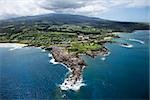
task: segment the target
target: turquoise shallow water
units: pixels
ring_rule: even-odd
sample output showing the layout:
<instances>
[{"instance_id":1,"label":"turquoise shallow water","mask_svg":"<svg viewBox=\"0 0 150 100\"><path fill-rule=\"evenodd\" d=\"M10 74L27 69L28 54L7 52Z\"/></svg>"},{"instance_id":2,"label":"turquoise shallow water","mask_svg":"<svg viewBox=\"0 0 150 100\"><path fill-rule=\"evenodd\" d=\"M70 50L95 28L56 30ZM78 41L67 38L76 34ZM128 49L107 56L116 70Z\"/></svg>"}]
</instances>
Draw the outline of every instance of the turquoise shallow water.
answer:
<instances>
[{"instance_id":1,"label":"turquoise shallow water","mask_svg":"<svg viewBox=\"0 0 150 100\"><path fill-rule=\"evenodd\" d=\"M149 94L148 89L149 91L149 55L148 57L149 51L149 35L148 31L137 31L131 34L121 34L121 37L138 39L144 41L145 43L144 45L140 43L134 41L124 40L124 42L127 42L133 45L133 48L127 48L114 44L106 44L106 47L110 49L111 53L110 56L106 57L106 60L102 60L100 55L95 58L92 58L88 56L82 56L88 65L85 69L83 75L84 82L88 85L83 87L77 92L70 91L64 92L59 89L58 84L62 83L67 72L67 69L61 65L58 64L56 65L49 63L50 58L48 58L48 51L44 52L40 49L34 48L25 48L13 50L14 51L9 51L10 48L0 48L0 99L29 99L33 98L38 99L61 99L64 94L67 96L64 98L77 99L118 99L148 99ZM121 39L116 41L122 41Z\"/></svg>"}]
</instances>

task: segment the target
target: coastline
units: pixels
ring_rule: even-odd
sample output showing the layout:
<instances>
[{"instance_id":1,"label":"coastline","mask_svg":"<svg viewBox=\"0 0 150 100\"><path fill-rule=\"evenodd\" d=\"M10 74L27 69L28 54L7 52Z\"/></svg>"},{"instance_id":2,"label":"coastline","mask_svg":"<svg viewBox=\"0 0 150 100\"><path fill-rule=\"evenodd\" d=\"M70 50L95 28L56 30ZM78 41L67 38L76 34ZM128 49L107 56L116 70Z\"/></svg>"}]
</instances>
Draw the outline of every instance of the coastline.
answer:
<instances>
[{"instance_id":1,"label":"coastline","mask_svg":"<svg viewBox=\"0 0 150 100\"><path fill-rule=\"evenodd\" d=\"M82 73L84 69L86 66L86 64L79 67L79 70L78 68L76 72L76 67L79 65L73 65L73 68L72 65L73 63L77 63L76 60L72 60L71 64L69 61L69 63L65 61L64 60L64 59L70 60L70 59L74 59L74 57L78 59L81 59L72 55L69 56L69 59L65 56L64 55L63 60L61 59L60 61L59 56L60 56L59 54L55 56L54 57L55 53L55 49L51 54L49 52L48 56L52 58L51 59L50 62L54 64L60 64L64 66L64 67L68 69L68 73L70 73L65 75L68 76L64 78L64 82L58 86L62 89L60 90L70 90L77 91L81 88L80 87L87 85L83 82L83 77ZM56 48L62 48L64 47L54 46L48 46L50 47L42 46L44 47L40 46L37 46L25 44L17 43L0 43L0 47L11 47L10 51L11 50L17 49L21 48L26 47L33 47L31 46L42 49L42 52L46 52L44 51L47 50L51 51L51 49ZM106 60L106 56L109 56L111 52L110 53L109 49L105 48L105 45L102 50L100 50L84 53L86 54L77 54L80 55L87 55L93 57L93 58L98 55L102 55L103 57L102 56L101 60ZM134 46L128 43L112 42L113 43L120 45L120 46L128 48L132 48ZM130 41L139 42L139 43L143 44L145 43L141 41L136 39L128 39ZM62 54L66 52L64 51L62 51ZM119 34L121 34L120 32ZM61 53L60 51L59 53ZM79 74L81 75L78 75Z\"/></svg>"},{"instance_id":2,"label":"coastline","mask_svg":"<svg viewBox=\"0 0 150 100\"><path fill-rule=\"evenodd\" d=\"M84 73L82 73L86 65L84 61L85 60L83 60L76 55L71 54L66 51L65 48L61 47L53 47L52 50L52 59L54 59L54 62L59 62L59 64L61 64L69 70L68 74L67 75L64 80L64 82L60 85L59 85L62 91L63 90L70 90L77 91L81 88L79 87L85 86L85 83L83 83L83 79L82 74Z\"/></svg>"},{"instance_id":3,"label":"coastline","mask_svg":"<svg viewBox=\"0 0 150 100\"><path fill-rule=\"evenodd\" d=\"M87 85L83 82L82 74L79 78L80 79L76 81L76 83L73 82L76 80L72 79L73 73L72 75L73 70L71 68L67 67L68 66L64 64L59 62L56 62L52 54L49 53L48 56L51 58L50 63L55 64L60 64L65 67L68 71L66 74L66 77L64 77L64 82L61 84L59 84L60 89L63 90L70 90L77 91L81 88L79 87L85 86ZM84 67L85 69L85 66Z\"/></svg>"},{"instance_id":4,"label":"coastline","mask_svg":"<svg viewBox=\"0 0 150 100\"><path fill-rule=\"evenodd\" d=\"M54 46L48 46L50 47L42 46L36 46L27 44L15 43L0 43L0 47L13 47L9 50L13 50L25 47L34 47L42 49L42 52L45 52L45 50L52 51L52 52L47 55L50 57L51 57L50 62L51 63L56 64L60 64L64 66L64 67L68 69L68 73L67 77L64 78L64 82L63 83L59 85L62 91L63 90L70 90L77 91L81 88L80 87L87 85L84 83L83 82L83 78L82 76L84 68L87 66L81 58L79 58L79 55L87 55L93 58L97 56L97 55L101 55L102 56L101 60L106 60L106 56L109 56L111 53L109 49L104 46L105 42L103 45L103 48L99 49L95 51L87 51L87 52L82 54L82 53L77 54L73 55L73 54L68 52L65 50L63 49L66 47ZM110 42L110 43L114 43L119 45L123 47L131 48L134 46L128 43L112 42ZM129 39L130 41L141 42L134 39ZM121 34L120 31L119 34ZM60 57L61 55L62 57L62 58ZM109 41L107 42L109 43Z\"/></svg>"},{"instance_id":5,"label":"coastline","mask_svg":"<svg viewBox=\"0 0 150 100\"><path fill-rule=\"evenodd\" d=\"M24 47L29 46L27 44L15 43L0 43L0 47L6 47L4 48L11 47Z\"/></svg>"},{"instance_id":6,"label":"coastline","mask_svg":"<svg viewBox=\"0 0 150 100\"><path fill-rule=\"evenodd\" d=\"M121 95L121 94L130 97L131 95L127 93L133 93L137 94L137 97L142 96L143 91L140 90L142 89L147 91L148 87L145 83L149 81L144 78L146 74L147 76L147 71L144 70L148 70L147 62L147 57L145 51L149 49L144 50L147 45L147 41L144 40L142 41L145 41L145 46L142 45L136 42L129 42L134 44L134 48L132 49L128 49L118 46L120 45L106 43L106 47L113 53L110 56L106 57L106 61L101 61L101 56L99 56L93 59L93 58L86 56L81 57L87 62L89 66L87 66L83 73L83 83L87 84L86 86L82 86L76 93L76 91L68 90L62 90L61 91L60 86L64 81L69 73L69 71L63 66L59 64L55 65L51 64L48 64L49 60L52 60L48 56L49 51L47 51L43 53L39 47L32 47L26 48L26 47L15 51L24 53L24 57L25 55L28 61L29 56L34 57L35 56L40 62L42 66L38 65L39 62L34 61L30 64L32 64L34 70L33 74L40 71L42 72L43 76L42 78L38 76L33 76L34 79L39 79L31 82L36 86L34 87L28 87L31 88L35 91L34 93L39 93L39 94L39 98L42 94L40 96L40 93L51 94L49 98L56 98L61 97L65 99L66 98L74 98L74 96L79 95L80 98L85 97L89 98L93 98L97 97L102 99L104 94L107 97L115 96L116 98ZM16 90L18 94L19 93L22 94L22 95L27 93L28 89L24 89L26 90L24 91L20 91ZM15 90L17 87L21 88L25 88L24 85L20 86L14 84L13 89ZM8 52L8 48L2 48L3 50L1 51L7 51L7 55L14 52ZM20 63L21 62L15 62L15 64L13 60L14 65L10 64L14 66L14 68L11 67L8 69L14 69L16 65ZM128 92L124 94L124 91L114 91L121 89L126 89ZM4 94L4 96L6 95L5 88L1 90ZM38 84L34 84L34 82L37 81L41 83L40 85ZM136 58L134 55L130 54L130 52L136 53ZM28 80L31 80L32 76L28 75ZM39 57L35 55L43 55L41 56L43 57L37 58L37 57ZM137 63L139 64L135 65L134 65L139 58L140 59ZM9 88L6 83L6 89L10 89ZM56 92L58 94L59 92L59 96L55 96ZM91 93L95 93L94 96L89 94ZM116 81L116 77L118 78L117 79L122 81ZM9 84L13 84L16 81L11 81L13 82ZM55 75L58 75L58 77L54 78ZM15 54L13 58L17 58ZM108 66L111 62L112 66ZM24 71L22 67L20 71ZM137 82L141 82L144 83L144 85L140 83ZM28 53L25 51L28 51L32 53ZM144 51L144 52L140 53L139 51ZM13 78L15 79L20 76L18 75L19 76ZM133 80L134 77L136 79L138 80ZM51 81L53 81L52 85L51 86ZM138 48L136 50L136 48L138 44ZM126 82L128 82L128 85L126 85ZM38 90L34 90L36 87ZM48 88L52 88L52 92L50 89ZM49 89L51 91L45 91ZM114 95L110 95L111 92ZM6 53L4 56L7 57ZM35 54L34 56L33 56L33 52ZM52 56L51 53L49 55L50 56ZM38 69L37 68L36 70L37 66L39 66ZM51 71L56 73L51 73ZM18 82L17 84L22 84ZM124 85L126 87L121 87ZM133 87L135 89L130 89ZM13 93L15 96L15 91ZM128 57L128 53L129 51L129 56ZM25 60L23 59L18 59L21 60ZM45 70L40 70L40 69L44 69ZM118 72L118 71L122 71L123 72ZM21 74L24 76L24 73ZM146 59L144 59L145 57L146 55ZM128 73L129 71L130 69L130 73ZM4 81L8 81L10 80L6 80ZM36 65L33 65L35 63ZM136 76L141 77L137 78L138 77ZM28 55L25 54L27 53ZM125 66L128 65L130 66ZM8 66L3 66L6 67ZM53 70L50 69L52 68ZM59 70L54 70L57 69ZM12 74L15 75L17 74ZM144 80L146 81L141 81ZM114 83L117 82L119 83ZM45 88L40 88L43 87ZM47 97L46 95L45 98Z\"/></svg>"},{"instance_id":7,"label":"coastline","mask_svg":"<svg viewBox=\"0 0 150 100\"><path fill-rule=\"evenodd\" d=\"M25 44L15 43L0 43L0 49L1 47L4 48L10 48L9 51L12 51L16 49L20 49L24 47L26 47L29 45Z\"/></svg>"},{"instance_id":8,"label":"coastline","mask_svg":"<svg viewBox=\"0 0 150 100\"><path fill-rule=\"evenodd\" d=\"M80 80L77 81L76 84L72 85L74 80L70 81L69 81L72 76L71 72L72 74L72 70L64 64L59 62L56 62L52 55L52 54L49 53L48 56L51 58L50 63L55 64L60 64L65 67L68 71L66 74L66 77L64 77L64 82L60 84L59 85L60 89L63 90L70 90L77 91L81 88L79 87L85 86L87 85L83 82L83 79L81 75Z\"/></svg>"}]
</instances>

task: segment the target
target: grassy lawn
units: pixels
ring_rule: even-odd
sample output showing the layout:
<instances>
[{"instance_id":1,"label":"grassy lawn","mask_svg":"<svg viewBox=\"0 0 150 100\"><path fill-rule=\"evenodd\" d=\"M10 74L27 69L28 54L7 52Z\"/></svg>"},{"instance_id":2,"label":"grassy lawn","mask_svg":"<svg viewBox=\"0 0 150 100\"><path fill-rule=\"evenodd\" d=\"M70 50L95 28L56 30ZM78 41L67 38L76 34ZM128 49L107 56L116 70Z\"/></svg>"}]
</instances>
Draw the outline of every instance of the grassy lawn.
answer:
<instances>
[{"instance_id":1,"label":"grassy lawn","mask_svg":"<svg viewBox=\"0 0 150 100\"><path fill-rule=\"evenodd\" d=\"M75 42L71 44L73 45L69 48L67 49L71 52L84 53L88 51L91 51L99 49L102 47L101 45L93 43L88 43L90 42L87 43Z\"/></svg>"}]
</instances>

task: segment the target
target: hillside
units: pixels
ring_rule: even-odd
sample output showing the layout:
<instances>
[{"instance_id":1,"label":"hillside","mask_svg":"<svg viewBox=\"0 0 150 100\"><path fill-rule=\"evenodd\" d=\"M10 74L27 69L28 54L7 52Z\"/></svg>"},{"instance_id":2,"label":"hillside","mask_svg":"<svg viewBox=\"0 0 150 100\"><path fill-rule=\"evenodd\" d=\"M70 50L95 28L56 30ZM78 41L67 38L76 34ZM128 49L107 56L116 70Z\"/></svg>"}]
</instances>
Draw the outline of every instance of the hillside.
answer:
<instances>
[{"instance_id":1,"label":"hillside","mask_svg":"<svg viewBox=\"0 0 150 100\"><path fill-rule=\"evenodd\" d=\"M47 32L51 31L62 32L72 32L70 33L78 32L87 34L92 33L99 33L97 34L111 32L116 31L127 32L131 32L135 30L140 30L149 29L149 28L148 24L140 23L127 22L123 22L111 21L103 19L91 17L82 16L78 15L60 14L47 14L45 15L31 16L15 18L7 20L1 20L0 23L0 33L14 34L17 33L23 33L31 31L37 32L38 31Z\"/></svg>"}]
</instances>

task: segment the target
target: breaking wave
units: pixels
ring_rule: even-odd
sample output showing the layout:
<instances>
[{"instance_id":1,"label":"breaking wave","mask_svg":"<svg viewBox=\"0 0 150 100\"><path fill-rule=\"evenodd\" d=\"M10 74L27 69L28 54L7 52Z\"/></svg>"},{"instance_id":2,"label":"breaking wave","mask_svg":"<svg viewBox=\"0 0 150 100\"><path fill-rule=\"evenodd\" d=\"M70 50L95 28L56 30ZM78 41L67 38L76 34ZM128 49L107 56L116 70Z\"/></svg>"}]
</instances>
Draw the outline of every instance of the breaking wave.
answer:
<instances>
[{"instance_id":1,"label":"breaking wave","mask_svg":"<svg viewBox=\"0 0 150 100\"><path fill-rule=\"evenodd\" d=\"M52 54L50 53L49 52L48 57L52 57Z\"/></svg>"},{"instance_id":2,"label":"breaking wave","mask_svg":"<svg viewBox=\"0 0 150 100\"><path fill-rule=\"evenodd\" d=\"M137 42L143 44L145 44L145 42L141 40L135 39L128 39L128 40Z\"/></svg>"},{"instance_id":3,"label":"breaking wave","mask_svg":"<svg viewBox=\"0 0 150 100\"><path fill-rule=\"evenodd\" d=\"M120 44L120 45L120 46L128 48L132 48L134 46L131 44L126 45Z\"/></svg>"},{"instance_id":4,"label":"breaking wave","mask_svg":"<svg viewBox=\"0 0 150 100\"><path fill-rule=\"evenodd\" d=\"M55 59L53 57L50 61L50 63L55 64L61 64L59 62L55 62Z\"/></svg>"},{"instance_id":5,"label":"breaking wave","mask_svg":"<svg viewBox=\"0 0 150 100\"><path fill-rule=\"evenodd\" d=\"M79 78L81 79L75 82L77 83L74 83L74 80L71 80L68 78L67 77L61 85L59 85L62 91L63 90L71 90L76 91L81 90L79 89L83 86L87 86L85 85L87 84L83 83L83 78Z\"/></svg>"},{"instance_id":6,"label":"breaking wave","mask_svg":"<svg viewBox=\"0 0 150 100\"><path fill-rule=\"evenodd\" d=\"M107 54L102 55L105 57L110 55L111 54L110 50L108 53L107 51Z\"/></svg>"},{"instance_id":7,"label":"breaking wave","mask_svg":"<svg viewBox=\"0 0 150 100\"><path fill-rule=\"evenodd\" d=\"M46 50L44 49L42 49L42 52L46 52Z\"/></svg>"},{"instance_id":8,"label":"breaking wave","mask_svg":"<svg viewBox=\"0 0 150 100\"><path fill-rule=\"evenodd\" d=\"M17 46L8 50L11 51L18 49L21 49L23 47L19 47Z\"/></svg>"},{"instance_id":9,"label":"breaking wave","mask_svg":"<svg viewBox=\"0 0 150 100\"><path fill-rule=\"evenodd\" d=\"M101 57L101 60L105 61L106 59L106 57Z\"/></svg>"},{"instance_id":10,"label":"breaking wave","mask_svg":"<svg viewBox=\"0 0 150 100\"><path fill-rule=\"evenodd\" d=\"M65 78L64 82L61 84L59 86L61 90L71 90L76 91L81 90L79 89L83 86L87 86L86 85L83 81L83 78L81 74L80 78L76 81L75 79L72 79L73 74L71 74L72 70L71 72L71 69L67 68L69 67L66 67L69 71L66 75L66 76L69 75L67 78ZM85 66L84 65L84 67L85 67Z\"/></svg>"}]
</instances>

